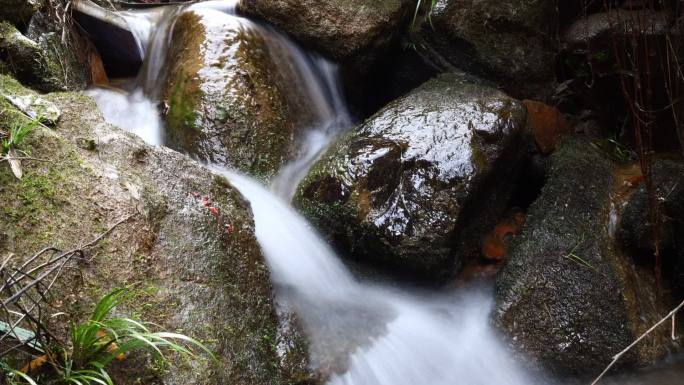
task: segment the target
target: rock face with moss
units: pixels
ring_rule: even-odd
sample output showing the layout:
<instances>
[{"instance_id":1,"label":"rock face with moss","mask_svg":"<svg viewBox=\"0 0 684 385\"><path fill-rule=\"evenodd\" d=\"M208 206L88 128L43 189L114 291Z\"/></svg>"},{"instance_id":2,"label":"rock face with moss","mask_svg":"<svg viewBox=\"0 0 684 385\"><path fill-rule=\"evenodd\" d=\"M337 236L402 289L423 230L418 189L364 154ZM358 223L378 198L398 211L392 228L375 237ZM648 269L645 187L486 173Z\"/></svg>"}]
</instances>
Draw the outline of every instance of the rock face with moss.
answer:
<instances>
[{"instance_id":1,"label":"rock face with moss","mask_svg":"<svg viewBox=\"0 0 684 385\"><path fill-rule=\"evenodd\" d=\"M520 103L493 89L479 85L458 75L447 74L426 83L406 96L391 103L356 129L340 139L313 168L298 188L294 205L342 250L349 250L356 259L377 264L385 269L413 273L414 277L441 278L458 267L479 243L475 230L491 222L504 208L515 177L517 160L521 155L521 133L525 120L525 111Z\"/></svg>"},{"instance_id":2,"label":"rock face with moss","mask_svg":"<svg viewBox=\"0 0 684 385\"><path fill-rule=\"evenodd\" d=\"M135 284L135 298L117 312L156 323L170 331L179 331L205 342L218 356L219 364L175 362L163 371L145 370L152 360L132 358L121 363L122 374L113 380L118 384L149 383L181 384L289 384L296 373L281 363L289 362L288 351L277 352L276 346L299 346L279 340L269 275L254 234L254 224L248 204L223 176L213 174L188 158L169 149L148 146L138 138L105 123L91 98L76 94L50 94L44 96L60 108L62 115L54 130L38 127L21 149L49 162L23 162L24 179L16 180L5 163L0 164L0 197L5 204L0 209L0 255L15 254L15 259L28 257L47 246L69 249L89 241L123 218L131 217L89 251L88 262L76 264L77 269L67 271L55 288L54 310L66 313L76 321L102 296L112 288ZM0 98L1 124L3 129L22 117ZM10 78L0 75L0 92L14 94L31 94ZM140 372L129 372L135 367L143 367Z\"/></svg>"},{"instance_id":3,"label":"rock face with moss","mask_svg":"<svg viewBox=\"0 0 684 385\"><path fill-rule=\"evenodd\" d=\"M556 32L557 18L554 2L545 0L450 0L439 3L430 19L434 29L427 22L423 31L431 45L449 62L457 67L466 69L497 81L506 91L517 97L531 97L549 93L548 85L554 81L554 58L556 50L554 37Z\"/></svg>"},{"instance_id":4,"label":"rock face with moss","mask_svg":"<svg viewBox=\"0 0 684 385\"><path fill-rule=\"evenodd\" d=\"M169 71L163 96L169 109L166 115L168 141L170 145L203 160L229 166L264 179L273 175L285 161L291 159L294 153L295 130L306 117L289 98L289 88L300 87L289 83L281 75L264 35L260 33L259 27L248 21L208 9L197 9L185 13L177 19L173 32L173 42L169 51Z\"/></svg>"},{"instance_id":5,"label":"rock face with moss","mask_svg":"<svg viewBox=\"0 0 684 385\"><path fill-rule=\"evenodd\" d=\"M39 10L44 3L44 0L3 0L2 6L0 9L0 20L6 20L14 24L23 24L28 22L33 14Z\"/></svg>"},{"instance_id":6,"label":"rock face with moss","mask_svg":"<svg viewBox=\"0 0 684 385\"><path fill-rule=\"evenodd\" d=\"M339 62L347 63L359 69L365 68L376 59L380 58L405 27L410 11L414 5L411 1L397 0L357 0L335 1L301 0L243 0L240 5L240 10L248 15L264 19L287 33L303 44L323 53Z\"/></svg>"},{"instance_id":7,"label":"rock face with moss","mask_svg":"<svg viewBox=\"0 0 684 385\"><path fill-rule=\"evenodd\" d=\"M89 64L87 59L79 60L75 55L62 41L60 35L55 32L34 33L30 38L24 35L8 22L0 22L0 56L5 58L7 70L24 84L40 91L46 92L84 89L89 81Z\"/></svg>"},{"instance_id":8,"label":"rock face with moss","mask_svg":"<svg viewBox=\"0 0 684 385\"><path fill-rule=\"evenodd\" d=\"M610 362L613 356L626 347L659 318L659 311L651 278L637 269L626 256L621 256L610 226L611 195L613 188L613 172L611 163L586 140L570 137L561 142L559 149L552 155L548 179L539 197L529 209L521 236L512 245L509 260L497 277L494 321L514 346L529 356L532 362L554 372L566 374L597 374ZM666 336L655 334L621 359L622 365L633 365L651 362L662 354Z\"/></svg>"}]
</instances>

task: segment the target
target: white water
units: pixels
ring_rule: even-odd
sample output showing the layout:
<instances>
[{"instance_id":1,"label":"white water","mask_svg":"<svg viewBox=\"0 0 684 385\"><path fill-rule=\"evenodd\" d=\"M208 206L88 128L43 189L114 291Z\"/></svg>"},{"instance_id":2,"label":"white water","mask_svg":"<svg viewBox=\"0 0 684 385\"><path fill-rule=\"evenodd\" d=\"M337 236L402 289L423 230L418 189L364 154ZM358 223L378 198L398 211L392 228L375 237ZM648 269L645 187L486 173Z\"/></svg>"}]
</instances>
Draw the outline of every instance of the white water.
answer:
<instances>
[{"instance_id":1,"label":"white water","mask_svg":"<svg viewBox=\"0 0 684 385\"><path fill-rule=\"evenodd\" d=\"M337 80L336 67L321 59L309 57L287 39L267 28L258 27L259 33L269 34L270 47L282 62L282 71L294 72L309 100L316 117L302 139L300 157L282 169L270 191L251 178L218 168L251 203L256 225L256 235L266 258L279 299L296 309L310 340L311 356L313 366L331 373L328 385L530 385L537 382L515 363L489 324L489 315L492 308L492 296L490 287L474 287L451 292L410 293L392 288L359 282L309 224L292 209L288 203L295 187L319 154L350 122ZM170 7L165 10L128 13L127 18L138 35L141 53L147 56L135 90L129 94L103 89L89 91L95 98L109 121L139 135L152 144L162 144L163 128L156 106L157 91L174 16L184 9ZM233 15L236 1L202 3L201 7L209 7L256 29L255 24Z\"/></svg>"},{"instance_id":2,"label":"white water","mask_svg":"<svg viewBox=\"0 0 684 385\"><path fill-rule=\"evenodd\" d=\"M456 293L435 293L419 296L357 282L325 243L308 224L282 200L249 178L235 174L227 174L232 183L250 201L255 218L257 238L267 259L274 283L279 289L284 289L313 339L314 354L326 354L319 349L351 341L359 346L350 346L351 354L348 371L336 374L329 381L329 385L413 385L420 384L443 385L529 385L535 382L512 362L508 354L490 327L488 318L492 305L492 297L487 288L475 288ZM327 357L313 357L314 362L324 362Z\"/></svg>"},{"instance_id":3,"label":"white water","mask_svg":"<svg viewBox=\"0 0 684 385\"><path fill-rule=\"evenodd\" d=\"M247 177L220 169L250 202L254 213L257 237L268 263L278 295L296 310L310 339L312 364L332 373L329 385L413 385L420 384L443 385L506 385L528 385L533 382L511 360L489 325L488 316L492 306L492 296L486 288L450 293L410 294L358 282L324 241L287 203L299 181L319 154L340 131L351 124L337 79L336 67L321 58L309 57L280 34L231 15L235 2L209 2L202 5L239 20L241 24L267 35L270 49L277 55L283 71L294 77L307 97L315 117L301 143L300 157L282 169L273 186L274 193ZM141 51L146 57L136 90L127 95L116 91L101 89L88 91L95 98L109 121L139 135L151 144L160 144L163 133L156 102L157 92L153 89L161 74L173 19L181 10L130 13L125 16L137 34Z\"/></svg>"}]
</instances>

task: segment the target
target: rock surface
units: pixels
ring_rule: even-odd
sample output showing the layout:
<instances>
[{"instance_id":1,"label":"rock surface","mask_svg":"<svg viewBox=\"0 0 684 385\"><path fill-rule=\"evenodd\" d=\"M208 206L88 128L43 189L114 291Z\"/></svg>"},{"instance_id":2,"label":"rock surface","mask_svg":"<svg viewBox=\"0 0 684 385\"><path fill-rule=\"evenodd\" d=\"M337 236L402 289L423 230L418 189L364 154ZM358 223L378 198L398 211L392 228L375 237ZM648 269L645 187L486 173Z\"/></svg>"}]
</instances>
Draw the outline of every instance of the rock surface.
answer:
<instances>
[{"instance_id":1,"label":"rock surface","mask_svg":"<svg viewBox=\"0 0 684 385\"><path fill-rule=\"evenodd\" d=\"M22 83L42 92L77 90L84 89L89 81L89 65L86 60L79 61L75 53L63 43L59 35L54 32L36 34L34 39L25 36L9 23L0 21L0 54L4 54L8 68Z\"/></svg>"},{"instance_id":2,"label":"rock surface","mask_svg":"<svg viewBox=\"0 0 684 385\"><path fill-rule=\"evenodd\" d=\"M78 319L91 309L92 303L112 288L135 284L134 298L118 311L127 315L137 315L170 331L179 331L205 342L218 356L220 363L215 367L206 362L175 363L162 372L125 373L114 380L117 384L150 383L179 384L279 384L292 382L281 362L287 362L287 349L281 357L276 351L276 345L299 347L277 339L278 323L273 303L269 275L254 234L254 224L248 204L224 177L213 174L186 157L168 149L148 146L138 138L105 123L93 100L80 94L50 94L45 97L56 104L63 113L55 130L37 128L22 149L50 162L24 162L24 177L20 182L14 178L5 164L0 164L0 196L5 203L0 210L0 255L15 254L15 258L28 257L48 245L69 249L92 239L118 221L132 215L91 251L86 262L80 262L68 271L55 289L54 308ZM22 90L18 83L5 76L0 76L0 90L7 92ZM5 114L12 106L0 98L3 128L15 114ZM129 360L122 362L123 369L146 365L144 359L139 362ZM203 203L205 196L219 212L220 222ZM224 224L232 225L232 231L226 231Z\"/></svg>"},{"instance_id":3,"label":"rock surface","mask_svg":"<svg viewBox=\"0 0 684 385\"><path fill-rule=\"evenodd\" d=\"M501 214L514 180L516 160L521 156L521 133L525 120L525 111L520 103L493 89L480 85L455 74L446 74L426 83L406 96L391 103L350 133L341 138L314 166L299 187L295 198L295 206L342 250L348 250L356 259L377 264L386 269L413 273L412 277L439 279L460 266L464 259L479 253L479 239L470 229L493 225L494 217Z\"/></svg>"},{"instance_id":4,"label":"rock surface","mask_svg":"<svg viewBox=\"0 0 684 385\"><path fill-rule=\"evenodd\" d=\"M427 23L423 28L423 33L430 45L449 62L459 68L463 68L493 79L505 90L515 97L533 97L549 93L550 89L549 85L554 81L554 58L556 50L554 39L557 17L554 3L546 0L449 0L438 3L431 18L434 29Z\"/></svg>"},{"instance_id":5,"label":"rock surface","mask_svg":"<svg viewBox=\"0 0 684 385\"><path fill-rule=\"evenodd\" d=\"M3 0L2 6L0 9L0 20L6 20L14 24L23 24L28 22L33 14L34 14L41 8L44 3L44 0Z\"/></svg>"},{"instance_id":6,"label":"rock surface","mask_svg":"<svg viewBox=\"0 0 684 385\"><path fill-rule=\"evenodd\" d=\"M665 276L674 291L680 295L684 292L684 164L666 160L659 160L654 163L653 170L656 200L662 215L662 221L659 226L658 236L661 254L663 258ZM639 189L632 195L623 212L619 227L619 236L623 243L632 253L650 261L647 265L652 267L653 255L653 245L652 240L653 230L648 209L648 196L645 183L641 183Z\"/></svg>"},{"instance_id":7,"label":"rock surface","mask_svg":"<svg viewBox=\"0 0 684 385\"><path fill-rule=\"evenodd\" d=\"M609 232L610 197L613 187L612 164L585 140L568 136L553 155L548 180L539 197L530 207L522 233L514 242L508 262L496 279L496 308L493 314L494 321L515 347L529 356L532 362L556 373L596 375L611 361L612 357L627 346L659 318L660 310L656 305L653 280L637 271L628 258L616 252L616 242ZM638 365L651 362L662 355L668 337L657 333L621 359L621 365Z\"/></svg>"},{"instance_id":8,"label":"rock surface","mask_svg":"<svg viewBox=\"0 0 684 385\"><path fill-rule=\"evenodd\" d=\"M294 100L294 92L290 94L285 80L281 76L264 36L254 29L259 28L245 19L233 17L212 9L197 9L185 13L179 17L173 30L173 42L169 51L169 71L163 97L168 108L166 116L168 142L172 147L183 150L200 159L235 168L266 180L275 173L285 161L293 158L297 123L307 118L290 102L289 95Z\"/></svg>"},{"instance_id":9,"label":"rock surface","mask_svg":"<svg viewBox=\"0 0 684 385\"><path fill-rule=\"evenodd\" d=\"M279 28L303 44L321 52L339 62L348 63L357 68L364 69L375 60L381 57L388 47L398 36L405 24L414 4L410 1L398 0L357 0L335 1L301 0L243 0L240 5L240 11L248 15L262 18Z\"/></svg>"}]
</instances>

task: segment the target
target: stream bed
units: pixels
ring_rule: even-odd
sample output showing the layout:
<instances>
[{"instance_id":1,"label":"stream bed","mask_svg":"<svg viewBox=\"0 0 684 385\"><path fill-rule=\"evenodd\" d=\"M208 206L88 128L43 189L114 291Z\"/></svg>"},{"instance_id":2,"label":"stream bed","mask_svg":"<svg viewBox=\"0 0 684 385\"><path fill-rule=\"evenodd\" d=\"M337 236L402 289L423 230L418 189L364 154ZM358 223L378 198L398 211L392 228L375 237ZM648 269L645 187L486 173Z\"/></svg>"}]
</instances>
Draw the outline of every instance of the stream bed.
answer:
<instances>
[{"instance_id":1,"label":"stream bed","mask_svg":"<svg viewBox=\"0 0 684 385\"><path fill-rule=\"evenodd\" d=\"M315 116L314 122L306 127L299 139L299 156L282 167L269 186L222 166L208 164L215 172L226 176L251 204L256 224L256 234L269 267L279 302L293 308L301 319L309 340L312 366L329 374L328 385L456 385L528 385L567 382L528 372L507 348L489 322L493 301L491 284L486 282L448 291L405 291L386 284L359 281L314 229L288 203L299 181L327 144L351 125L335 65L324 59L307 53L270 28L255 27L253 23L235 15L234 1L216 1L163 12L152 10L129 12L123 15L136 33L145 62L141 75L124 89L95 88L87 91L97 102L109 122L136 134L152 145L165 145L164 125L158 107L158 80L163 68L172 18L189 9L210 9L213 16L218 11L227 24L234 18L264 39L278 45L278 64L294 70L303 84L297 84L310 100L309 105ZM659 367L606 379L604 384L623 385L672 385L684 383L684 360L673 359ZM219 51L221 47L206 46Z\"/></svg>"}]
</instances>

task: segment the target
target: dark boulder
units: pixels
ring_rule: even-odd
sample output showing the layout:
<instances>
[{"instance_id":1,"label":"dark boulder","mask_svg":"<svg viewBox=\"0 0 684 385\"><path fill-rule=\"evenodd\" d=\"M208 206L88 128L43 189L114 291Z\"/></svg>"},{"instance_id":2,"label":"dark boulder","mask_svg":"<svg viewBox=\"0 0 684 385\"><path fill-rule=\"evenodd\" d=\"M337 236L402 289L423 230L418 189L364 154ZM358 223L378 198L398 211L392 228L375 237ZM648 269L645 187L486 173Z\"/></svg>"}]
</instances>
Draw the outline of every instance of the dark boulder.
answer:
<instances>
[{"instance_id":1,"label":"dark boulder","mask_svg":"<svg viewBox=\"0 0 684 385\"><path fill-rule=\"evenodd\" d=\"M496 308L493 314L494 322L509 339L512 345L527 355L533 364L556 373L597 375L615 356L660 318L652 277L636 269L629 258L617 252L617 243L610 230L611 196L613 189L613 171L611 162L586 140L568 136L552 156L548 178L539 198L530 206L522 233L513 243L508 263L504 266L496 280ZM637 365L651 362L663 354L667 336L656 333L623 357L621 365Z\"/></svg>"},{"instance_id":2,"label":"dark boulder","mask_svg":"<svg viewBox=\"0 0 684 385\"><path fill-rule=\"evenodd\" d=\"M554 62L557 49L554 37L557 23L557 17L554 2L543 0L450 0L439 4L434 10L429 22L424 23L421 34L431 48L452 65L492 79L511 95L521 98L541 98L550 93L554 80Z\"/></svg>"},{"instance_id":3,"label":"dark boulder","mask_svg":"<svg viewBox=\"0 0 684 385\"><path fill-rule=\"evenodd\" d=\"M439 279L460 266L466 258L477 254L480 231L492 222L505 208L524 147L520 145L525 121L525 110L521 103L496 90L454 74L445 74L424 84L404 97L392 102L360 126L340 139L313 167L299 187L295 197L295 206L342 250L349 251L356 259L378 265L387 270L411 273L413 277Z\"/></svg>"},{"instance_id":4,"label":"dark boulder","mask_svg":"<svg viewBox=\"0 0 684 385\"><path fill-rule=\"evenodd\" d=\"M653 179L655 190L655 202L661 214L657 235L664 266L663 273L675 295L684 296L684 164L660 159L653 164ZM653 230L652 221L649 215L649 202L646 186L643 182L638 190L632 195L627 203L622 215L619 227L619 236L623 243L631 253L641 257L639 261L653 267Z\"/></svg>"},{"instance_id":5,"label":"dark boulder","mask_svg":"<svg viewBox=\"0 0 684 385\"><path fill-rule=\"evenodd\" d=\"M335 1L301 0L243 0L240 5L240 11L248 15L262 18L285 32L303 44L321 52L337 61L345 63L362 70L367 69L370 64L383 56L387 49L397 38L406 24L407 18L413 5L411 1L397 0L357 0Z\"/></svg>"},{"instance_id":6,"label":"dark boulder","mask_svg":"<svg viewBox=\"0 0 684 385\"><path fill-rule=\"evenodd\" d=\"M0 8L0 21L5 20L16 25L24 24L28 22L33 14L34 15L43 5L45 0L3 0L2 5Z\"/></svg>"}]
</instances>

